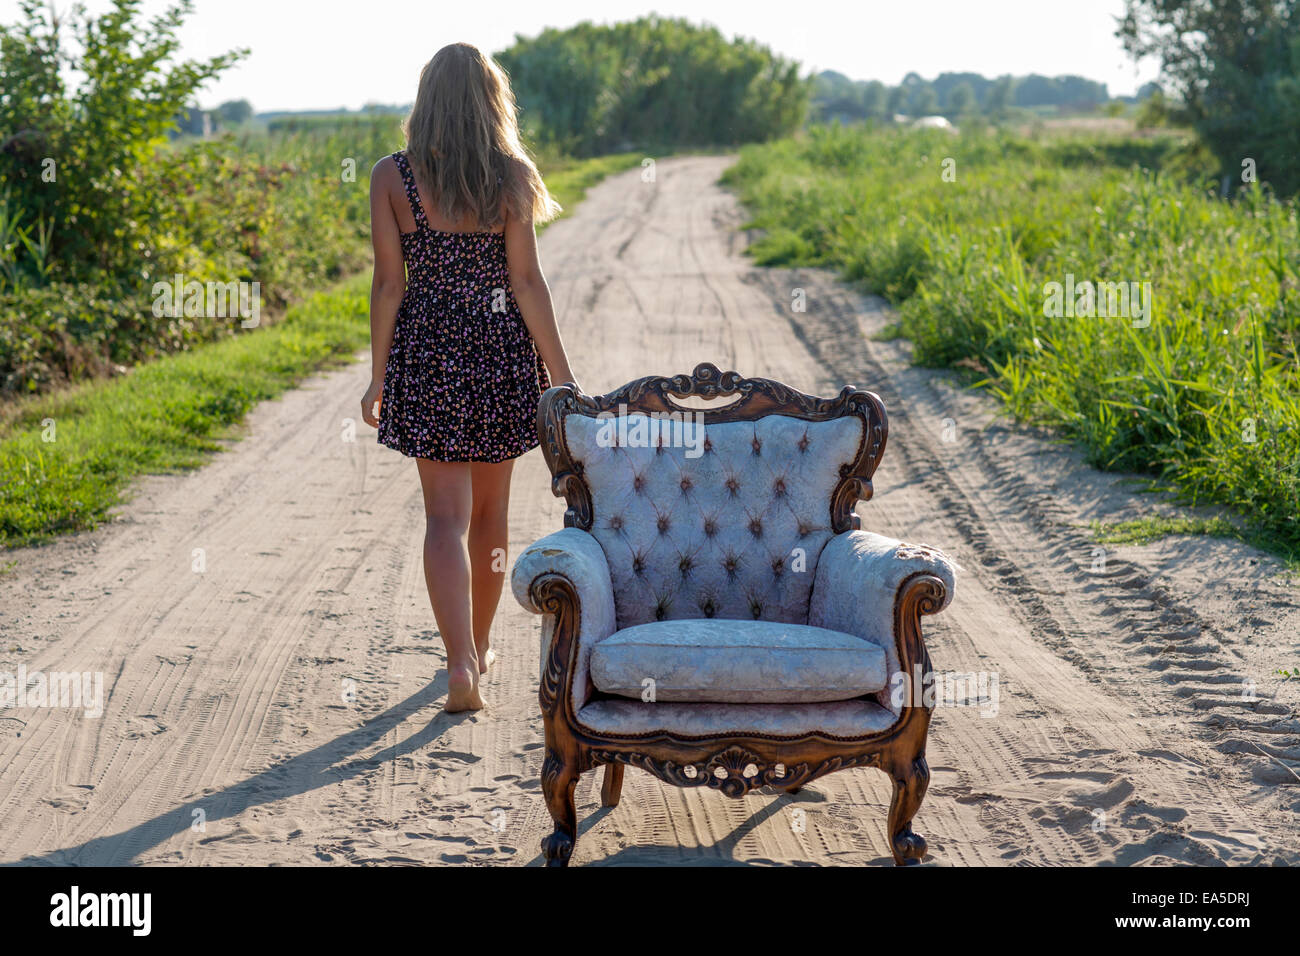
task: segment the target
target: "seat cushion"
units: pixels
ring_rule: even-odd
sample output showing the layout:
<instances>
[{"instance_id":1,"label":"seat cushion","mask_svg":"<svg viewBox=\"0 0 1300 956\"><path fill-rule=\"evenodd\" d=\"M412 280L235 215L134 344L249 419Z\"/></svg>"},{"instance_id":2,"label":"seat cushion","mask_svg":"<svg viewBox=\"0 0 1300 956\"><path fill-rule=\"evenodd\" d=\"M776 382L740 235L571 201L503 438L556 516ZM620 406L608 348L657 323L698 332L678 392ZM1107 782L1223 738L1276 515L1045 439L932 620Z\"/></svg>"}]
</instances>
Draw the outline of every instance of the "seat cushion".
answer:
<instances>
[{"instance_id":1,"label":"seat cushion","mask_svg":"<svg viewBox=\"0 0 1300 956\"><path fill-rule=\"evenodd\" d=\"M886 655L880 647L855 635L811 626L762 621L714 619L693 619L647 623L620 630L593 646L589 671L595 687L604 693L640 700L703 703L809 703L847 700L882 690L887 684Z\"/></svg>"},{"instance_id":2,"label":"seat cushion","mask_svg":"<svg viewBox=\"0 0 1300 956\"><path fill-rule=\"evenodd\" d=\"M577 720L584 729L598 734L613 735L664 733L698 737L757 734L775 737L798 737L814 733L843 738L852 738L886 730L899 720L897 716L874 701L862 699L820 703L779 705L767 704L730 704L648 703L621 698L606 698L589 702L578 711Z\"/></svg>"}]
</instances>

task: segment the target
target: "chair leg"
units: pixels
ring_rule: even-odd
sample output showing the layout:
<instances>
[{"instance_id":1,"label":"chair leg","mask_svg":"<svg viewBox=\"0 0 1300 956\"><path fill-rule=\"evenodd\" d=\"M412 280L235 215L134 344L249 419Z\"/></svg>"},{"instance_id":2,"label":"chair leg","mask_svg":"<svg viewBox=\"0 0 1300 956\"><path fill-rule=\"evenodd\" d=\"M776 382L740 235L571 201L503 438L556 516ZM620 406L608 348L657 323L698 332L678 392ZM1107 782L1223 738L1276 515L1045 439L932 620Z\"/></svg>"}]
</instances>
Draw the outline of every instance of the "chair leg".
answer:
<instances>
[{"instance_id":1,"label":"chair leg","mask_svg":"<svg viewBox=\"0 0 1300 956\"><path fill-rule=\"evenodd\" d=\"M542 789L548 810L555 823L555 831L541 840L541 847L548 867L567 867L577 834L577 825L575 801L575 788L580 772L575 754L562 755L548 748L542 769Z\"/></svg>"},{"instance_id":2,"label":"chair leg","mask_svg":"<svg viewBox=\"0 0 1300 956\"><path fill-rule=\"evenodd\" d=\"M601 795L603 806L614 807L618 805L620 798L624 772L624 765L619 763L610 763L605 765Z\"/></svg>"},{"instance_id":3,"label":"chair leg","mask_svg":"<svg viewBox=\"0 0 1300 956\"><path fill-rule=\"evenodd\" d=\"M930 776L925 757L921 754L910 760L898 764L891 768L894 787L888 815L888 829L892 852L896 865L917 865L928 851L925 839L911 830L911 822L921 803L927 790Z\"/></svg>"}]
</instances>

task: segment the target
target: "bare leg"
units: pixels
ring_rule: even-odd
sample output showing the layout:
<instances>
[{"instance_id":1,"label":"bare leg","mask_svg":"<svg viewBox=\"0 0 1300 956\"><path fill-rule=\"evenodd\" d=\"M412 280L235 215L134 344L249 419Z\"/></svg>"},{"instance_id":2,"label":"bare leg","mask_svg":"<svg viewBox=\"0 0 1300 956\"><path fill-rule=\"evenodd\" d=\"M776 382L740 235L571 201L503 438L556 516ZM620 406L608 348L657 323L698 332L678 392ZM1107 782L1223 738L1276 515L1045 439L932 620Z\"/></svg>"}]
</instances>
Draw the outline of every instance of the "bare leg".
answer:
<instances>
[{"instance_id":1,"label":"bare leg","mask_svg":"<svg viewBox=\"0 0 1300 956\"><path fill-rule=\"evenodd\" d=\"M472 463L470 467L472 482L472 507L468 535L468 548L472 581L472 615L473 635L481 674L486 672L495 655L490 648L490 629L500 598L507 568L509 491L514 459L499 463Z\"/></svg>"},{"instance_id":2,"label":"bare leg","mask_svg":"<svg viewBox=\"0 0 1300 956\"><path fill-rule=\"evenodd\" d=\"M483 705L478 686L479 664L471 627L470 573L466 537L472 506L470 465L463 463L447 463L418 459L426 512L426 530L424 546L424 570L431 606L447 652L448 694L445 709L450 712L481 709Z\"/></svg>"}]
</instances>

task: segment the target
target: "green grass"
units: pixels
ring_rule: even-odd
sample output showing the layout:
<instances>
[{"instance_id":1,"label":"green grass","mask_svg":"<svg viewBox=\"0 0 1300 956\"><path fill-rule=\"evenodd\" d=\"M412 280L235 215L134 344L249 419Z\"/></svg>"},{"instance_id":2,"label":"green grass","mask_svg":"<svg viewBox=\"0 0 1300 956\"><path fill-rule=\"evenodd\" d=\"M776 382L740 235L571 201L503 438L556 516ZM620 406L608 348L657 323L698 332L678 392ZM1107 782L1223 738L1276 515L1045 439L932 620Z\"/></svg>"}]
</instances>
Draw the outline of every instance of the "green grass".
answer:
<instances>
[{"instance_id":1,"label":"green grass","mask_svg":"<svg viewBox=\"0 0 1300 956\"><path fill-rule=\"evenodd\" d=\"M1181 515L1176 516L1153 515L1140 518L1114 522L1092 521L1089 526L1095 540L1100 543L1121 544L1147 544L1171 535L1204 535L1218 537L1240 539L1242 534L1232 523L1221 517L1206 518Z\"/></svg>"},{"instance_id":2,"label":"green grass","mask_svg":"<svg viewBox=\"0 0 1300 956\"><path fill-rule=\"evenodd\" d=\"M256 404L284 392L315 371L344 364L369 343L368 309L369 275L362 273L290 307L281 320L261 328L139 366L123 377L89 382L22 402L9 410L0 429L0 542L7 547L31 546L60 534L92 529L107 519L135 477L144 474L173 472L200 466ZM580 201L588 188L607 175L639 164L640 153L558 163L546 169L547 184L568 213Z\"/></svg>"},{"instance_id":3,"label":"green grass","mask_svg":"<svg viewBox=\"0 0 1300 956\"><path fill-rule=\"evenodd\" d=\"M94 528L120 502L128 481L140 474L169 472L198 466L256 403L278 395L315 370L348 362L368 342L367 309L368 281L360 275L335 290L318 294L293 308L274 326L141 366L123 378L82 388L72 395L53 395L28 411L52 422L52 435L38 423L0 441L0 540L10 547L36 543L54 535Z\"/></svg>"},{"instance_id":4,"label":"green grass","mask_svg":"<svg viewBox=\"0 0 1300 956\"><path fill-rule=\"evenodd\" d=\"M1240 514L1246 539L1294 561L1300 557L1300 237L1296 203L1282 204L1255 187L1228 203L1190 179L1197 149L1176 138L1149 140L1081 136L1036 140L996 131L981 135L820 127L801 137L746 148L727 175L765 234L751 249L760 264L827 266L885 296L898 307L902 333L914 343L915 361L928 366L987 370L979 381L1024 421L1056 427L1083 446L1090 464L1143 473L1190 503L1223 503ZM1046 282L1064 282L1068 273L1080 281L1149 282L1153 306L1148 328L1121 317L1055 317L1044 313ZM944 180L945 165L956 172L955 181Z\"/></svg>"},{"instance_id":5,"label":"green grass","mask_svg":"<svg viewBox=\"0 0 1300 956\"><path fill-rule=\"evenodd\" d=\"M639 165L645 154L638 152L626 152L582 160L578 159L543 159L543 171L546 183L553 196L564 208L559 218L564 218L571 214L573 207L584 197L587 190L608 176Z\"/></svg>"}]
</instances>

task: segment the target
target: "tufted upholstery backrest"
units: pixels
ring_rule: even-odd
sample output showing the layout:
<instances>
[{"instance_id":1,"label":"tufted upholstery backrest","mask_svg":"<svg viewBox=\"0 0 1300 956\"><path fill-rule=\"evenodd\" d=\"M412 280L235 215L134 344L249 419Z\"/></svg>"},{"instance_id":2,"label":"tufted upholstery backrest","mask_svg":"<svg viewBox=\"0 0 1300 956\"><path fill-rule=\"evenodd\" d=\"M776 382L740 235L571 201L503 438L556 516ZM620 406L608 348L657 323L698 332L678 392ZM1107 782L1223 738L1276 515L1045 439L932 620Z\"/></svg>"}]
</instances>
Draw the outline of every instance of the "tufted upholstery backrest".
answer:
<instances>
[{"instance_id":1,"label":"tufted upholstery backrest","mask_svg":"<svg viewBox=\"0 0 1300 956\"><path fill-rule=\"evenodd\" d=\"M866 422L854 414L817 422L779 413L748 420L705 422L678 443L667 430L648 443L628 436L653 435L645 413L631 412L598 418L573 413L563 419L563 439L572 462L590 493L590 531L603 548L610 567L619 629L656 620L711 617L806 623L817 559L832 534L832 500L847 468L860 458Z\"/></svg>"}]
</instances>

